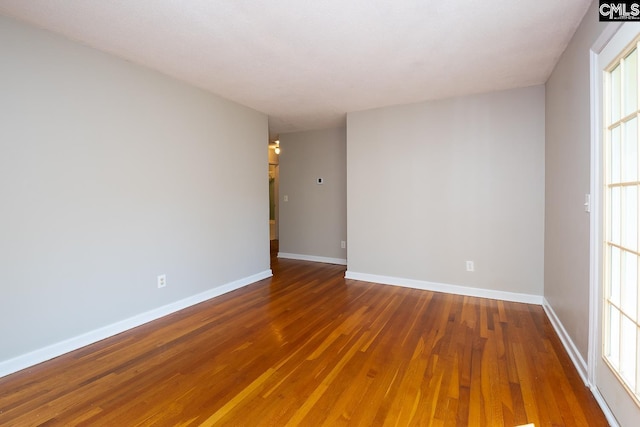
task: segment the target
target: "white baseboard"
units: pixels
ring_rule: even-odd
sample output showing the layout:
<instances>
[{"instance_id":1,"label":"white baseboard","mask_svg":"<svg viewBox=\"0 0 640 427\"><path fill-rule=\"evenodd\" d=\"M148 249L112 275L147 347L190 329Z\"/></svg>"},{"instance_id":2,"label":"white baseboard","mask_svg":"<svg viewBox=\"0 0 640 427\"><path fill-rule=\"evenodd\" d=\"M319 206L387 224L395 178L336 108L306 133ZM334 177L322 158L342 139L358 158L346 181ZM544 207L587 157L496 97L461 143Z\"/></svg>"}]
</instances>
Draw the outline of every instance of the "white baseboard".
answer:
<instances>
[{"instance_id":1,"label":"white baseboard","mask_svg":"<svg viewBox=\"0 0 640 427\"><path fill-rule=\"evenodd\" d=\"M398 286L431 291L448 293L460 295L477 297L532 304L542 305L543 296L485 289L431 282L409 279L377 275L347 271L344 278L349 279Z\"/></svg>"},{"instance_id":2,"label":"white baseboard","mask_svg":"<svg viewBox=\"0 0 640 427\"><path fill-rule=\"evenodd\" d=\"M278 258L298 260L325 263L341 265L347 265L347 259L332 258L315 256L298 254L286 253L279 252L277 256Z\"/></svg>"},{"instance_id":3,"label":"white baseboard","mask_svg":"<svg viewBox=\"0 0 640 427\"><path fill-rule=\"evenodd\" d=\"M542 306L558 336L568 354L577 370L585 385L589 386L589 377L587 367L587 363L578 350L578 349L562 324L562 323L549 303L545 297Z\"/></svg>"},{"instance_id":4,"label":"white baseboard","mask_svg":"<svg viewBox=\"0 0 640 427\"><path fill-rule=\"evenodd\" d=\"M547 300L543 297L543 308L569 356L577 370L585 385L589 386L587 362L586 362L578 350L570 336L557 316L555 312Z\"/></svg>"},{"instance_id":5,"label":"white baseboard","mask_svg":"<svg viewBox=\"0 0 640 427\"><path fill-rule=\"evenodd\" d=\"M593 395L603 412L610 426L611 427L620 427L620 426L615 417L613 413L604 399L596 386L590 384L590 389Z\"/></svg>"},{"instance_id":6,"label":"white baseboard","mask_svg":"<svg viewBox=\"0 0 640 427\"><path fill-rule=\"evenodd\" d=\"M269 269L257 274L232 282L223 285L195 295L143 313L63 341L5 361L0 361L0 378L86 346L110 337L181 310L208 300L272 276L272 271Z\"/></svg>"},{"instance_id":7,"label":"white baseboard","mask_svg":"<svg viewBox=\"0 0 640 427\"><path fill-rule=\"evenodd\" d=\"M588 374L588 365L579 352L577 348L553 309L545 297L543 303L543 307L554 329L558 335L565 349L584 383L590 390L596 401L602 410L611 427L619 427L617 420L596 386L590 382Z\"/></svg>"}]
</instances>

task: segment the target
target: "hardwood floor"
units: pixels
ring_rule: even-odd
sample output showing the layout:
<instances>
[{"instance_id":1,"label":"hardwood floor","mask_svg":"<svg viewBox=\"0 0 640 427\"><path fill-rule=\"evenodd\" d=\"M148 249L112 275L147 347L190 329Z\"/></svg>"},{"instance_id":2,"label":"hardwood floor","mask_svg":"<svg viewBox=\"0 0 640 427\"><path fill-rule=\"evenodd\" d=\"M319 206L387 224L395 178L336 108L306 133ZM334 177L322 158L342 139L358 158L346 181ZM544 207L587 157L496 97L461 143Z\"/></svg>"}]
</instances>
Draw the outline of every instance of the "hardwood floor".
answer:
<instances>
[{"instance_id":1,"label":"hardwood floor","mask_svg":"<svg viewBox=\"0 0 640 427\"><path fill-rule=\"evenodd\" d=\"M344 280L344 266L275 259L273 277L10 376L0 379L0 426L50 425L161 426L323 426L353 425L370 426L510 426L533 423L537 426L607 426L604 416L568 358L541 307Z\"/></svg>"}]
</instances>

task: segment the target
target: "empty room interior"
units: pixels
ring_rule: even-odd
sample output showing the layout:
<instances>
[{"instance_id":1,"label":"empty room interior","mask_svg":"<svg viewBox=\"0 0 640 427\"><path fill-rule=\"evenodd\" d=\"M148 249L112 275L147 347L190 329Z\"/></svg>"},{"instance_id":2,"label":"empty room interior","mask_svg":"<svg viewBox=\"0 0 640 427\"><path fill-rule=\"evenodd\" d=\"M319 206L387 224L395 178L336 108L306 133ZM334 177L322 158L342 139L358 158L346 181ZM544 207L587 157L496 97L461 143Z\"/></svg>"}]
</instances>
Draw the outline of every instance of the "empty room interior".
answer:
<instances>
[{"instance_id":1,"label":"empty room interior","mask_svg":"<svg viewBox=\"0 0 640 427\"><path fill-rule=\"evenodd\" d=\"M0 425L335 426L412 425L509 426L640 425L639 159L638 138L638 23L601 19L616 6L602 1L370 1L276 2L0 0Z\"/></svg>"}]
</instances>

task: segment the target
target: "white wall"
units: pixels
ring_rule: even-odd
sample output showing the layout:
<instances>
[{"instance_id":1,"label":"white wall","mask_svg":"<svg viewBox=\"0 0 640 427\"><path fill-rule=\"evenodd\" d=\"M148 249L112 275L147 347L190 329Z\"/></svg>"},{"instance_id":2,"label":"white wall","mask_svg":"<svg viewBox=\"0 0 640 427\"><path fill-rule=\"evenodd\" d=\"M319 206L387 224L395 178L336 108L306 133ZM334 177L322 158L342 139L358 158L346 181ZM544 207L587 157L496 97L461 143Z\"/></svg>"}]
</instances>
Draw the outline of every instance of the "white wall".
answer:
<instances>
[{"instance_id":1,"label":"white wall","mask_svg":"<svg viewBox=\"0 0 640 427\"><path fill-rule=\"evenodd\" d=\"M544 86L528 88L351 113L347 116L348 248L348 275L366 274L540 296L543 289L544 154ZM471 273L465 271L465 260L474 260L476 271Z\"/></svg>"},{"instance_id":2,"label":"white wall","mask_svg":"<svg viewBox=\"0 0 640 427\"><path fill-rule=\"evenodd\" d=\"M591 136L590 111L590 48L607 24L598 22L597 2L593 2L570 43L560 59L546 84L546 171L545 230L545 279L544 296L553 309L585 361L588 353L589 305L589 270L590 266L589 243L590 238L589 215L584 210L584 195L590 192L590 140Z\"/></svg>"},{"instance_id":3,"label":"white wall","mask_svg":"<svg viewBox=\"0 0 640 427\"><path fill-rule=\"evenodd\" d=\"M340 243L346 240L346 134L345 128L292 133L280 135L280 144L282 148L280 159L279 251L282 256L304 259L308 257L331 262L344 262L347 250L341 248ZM316 178L324 178L324 184L320 185L316 183ZM283 201L284 195L288 196L288 202Z\"/></svg>"},{"instance_id":4,"label":"white wall","mask_svg":"<svg viewBox=\"0 0 640 427\"><path fill-rule=\"evenodd\" d=\"M164 76L40 30L0 17L0 203L0 363L33 351L229 283L269 271L267 153L265 148L268 136L266 116ZM157 290L156 275L167 274L168 287Z\"/></svg>"}]
</instances>

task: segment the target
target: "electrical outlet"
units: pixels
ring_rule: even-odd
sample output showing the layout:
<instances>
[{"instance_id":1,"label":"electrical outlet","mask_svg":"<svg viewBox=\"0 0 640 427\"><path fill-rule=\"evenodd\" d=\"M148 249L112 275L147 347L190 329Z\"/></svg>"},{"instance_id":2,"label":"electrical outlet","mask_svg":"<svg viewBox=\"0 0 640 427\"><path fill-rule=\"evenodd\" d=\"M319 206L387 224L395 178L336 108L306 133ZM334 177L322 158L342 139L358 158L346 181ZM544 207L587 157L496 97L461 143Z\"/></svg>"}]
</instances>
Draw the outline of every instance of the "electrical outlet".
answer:
<instances>
[{"instance_id":1,"label":"electrical outlet","mask_svg":"<svg viewBox=\"0 0 640 427\"><path fill-rule=\"evenodd\" d=\"M474 270L474 261L466 261L466 271L471 272L475 271Z\"/></svg>"},{"instance_id":2,"label":"electrical outlet","mask_svg":"<svg viewBox=\"0 0 640 427\"><path fill-rule=\"evenodd\" d=\"M166 286L167 282L166 275L165 274L157 276L157 287L159 288L163 288Z\"/></svg>"},{"instance_id":3,"label":"electrical outlet","mask_svg":"<svg viewBox=\"0 0 640 427\"><path fill-rule=\"evenodd\" d=\"M346 248L346 241L341 241L341 248L344 249Z\"/></svg>"}]
</instances>

